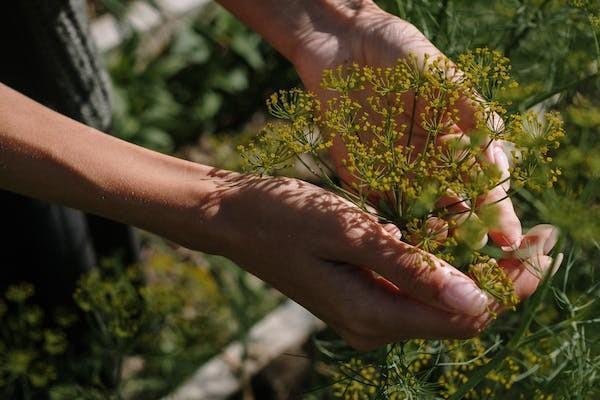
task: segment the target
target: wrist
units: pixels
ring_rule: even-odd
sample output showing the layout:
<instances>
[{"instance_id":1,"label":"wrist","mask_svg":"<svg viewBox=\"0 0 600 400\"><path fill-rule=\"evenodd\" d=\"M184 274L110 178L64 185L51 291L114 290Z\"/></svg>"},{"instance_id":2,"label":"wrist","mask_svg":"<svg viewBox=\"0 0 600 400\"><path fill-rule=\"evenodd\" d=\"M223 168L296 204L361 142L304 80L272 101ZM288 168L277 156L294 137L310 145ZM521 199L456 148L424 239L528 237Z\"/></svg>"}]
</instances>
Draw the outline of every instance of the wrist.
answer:
<instances>
[{"instance_id":1,"label":"wrist","mask_svg":"<svg viewBox=\"0 0 600 400\"><path fill-rule=\"evenodd\" d=\"M148 150L105 134L83 125L46 108L0 83L0 187L35 198L76 208L153 232L194 249L217 252L224 239L234 230L223 224L215 224L224 193L231 190L232 185L225 182L225 177L233 174Z\"/></svg>"},{"instance_id":2,"label":"wrist","mask_svg":"<svg viewBox=\"0 0 600 400\"><path fill-rule=\"evenodd\" d=\"M181 221L177 224L181 229L173 233L171 239L180 244L192 249L219 255L228 256L236 246L243 222L239 215L232 218L228 205L230 198L234 197L244 179L244 175L233 172L196 164L192 164L192 168L196 171L188 178L183 180L180 193L181 202L184 206L181 215Z\"/></svg>"}]
</instances>

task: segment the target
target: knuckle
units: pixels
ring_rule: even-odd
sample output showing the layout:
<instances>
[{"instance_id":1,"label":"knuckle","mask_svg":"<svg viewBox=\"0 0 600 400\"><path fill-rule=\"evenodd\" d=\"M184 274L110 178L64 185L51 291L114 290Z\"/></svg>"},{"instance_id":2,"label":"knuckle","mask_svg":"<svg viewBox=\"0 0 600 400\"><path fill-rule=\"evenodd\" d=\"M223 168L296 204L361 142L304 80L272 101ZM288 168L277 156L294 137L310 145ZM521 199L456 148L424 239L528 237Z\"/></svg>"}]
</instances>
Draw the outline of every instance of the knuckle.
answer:
<instances>
[{"instance_id":1,"label":"knuckle","mask_svg":"<svg viewBox=\"0 0 600 400\"><path fill-rule=\"evenodd\" d=\"M370 348L373 348L372 338L377 336L373 328L375 324L373 322L371 317L371 312L363 305L359 303L349 307L341 314L342 318L340 333L350 346L358 350Z\"/></svg>"},{"instance_id":2,"label":"knuckle","mask_svg":"<svg viewBox=\"0 0 600 400\"><path fill-rule=\"evenodd\" d=\"M455 332L454 337L457 339L463 339L461 340L470 339L476 337L485 329L487 323L478 319L467 319L469 320L464 320L457 324L454 331Z\"/></svg>"},{"instance_id":3,"label":"knuckle","mask_svg":"<svg viewBox=\"0 0 600 400\"><path fill-rule=\"evenodd\" d=\"M345 325L346 329L352 336L364 338L369 336L373 333L370 325L364 316L359 311L350 316L345 320L347 321Z\"/></svg>"},{"instance_id":4,"label":"knuckle","mask_svg":"<svg viewBox=\"0 0 600 400\"><path fill-rule=\"evenodd\" d=\"M325 228L322 236L328 240L333 245L337 247L341 245L345 248L359 249L364 247L369 237L373 235L375 229L372 225L376 224L368 215L357 209L347 209L349 210L340 211L328 217L328 221L320 229Z\"/></svg>"},{"instance_id":5,"label":"knuckle","mask_svg":"<svg viewBox=\"0 0 600 400\"><path fill-rule=\"evenodd\" d=\"M346 343L355 350L362 353L371 351L379 347L378 343L372 340L367 339L363 337L357 336L350 334L342 335L342 337Z\"/></svg>"},{"instance_id":6,"label":"knuckle","mask_svg":"<svg viewBox=\"0 0 600 400\"><path fill-rule=\"evenodd\" d=\"M395 274L394 278L401 282L404 281L417 286L423 290L427 290L429 296L437 297L442 291L446 283L444 267L432 256L416 249L407 249L398 259L398 265L403 267L395 269Z\"/></svg>"}]
</instances>

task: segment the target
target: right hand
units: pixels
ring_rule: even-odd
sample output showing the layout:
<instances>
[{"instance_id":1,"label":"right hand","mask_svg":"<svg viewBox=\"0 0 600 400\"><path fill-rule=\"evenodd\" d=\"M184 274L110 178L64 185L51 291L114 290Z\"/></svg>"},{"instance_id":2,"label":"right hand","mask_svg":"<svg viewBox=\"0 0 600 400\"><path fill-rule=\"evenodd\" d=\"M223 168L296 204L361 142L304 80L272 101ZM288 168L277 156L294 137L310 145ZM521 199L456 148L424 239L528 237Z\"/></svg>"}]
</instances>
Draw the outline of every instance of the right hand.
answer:
<instances>
[{"instance_id":1,"label":"right hand","mask_svg":"<svg viewBox=\"0 0 600 400\"><path fill-rule=\"evenodd\" d=\"M292 60L305 86L319 97L324 107L333 93L320 85L324 70L351 63L356 63L362 66L385 67L395 65L399 59L404 59L412 55L417 57L420 63L424 61L426 56L434 57L445 57L415 26L382 10L371 1L359 2L351 18L327 21L326 25L329 29L317 29L309 30L298 43ZM507 194L509 183L498 185L476 201L476 209L487 204L496 204L497 217L495 226L490 227L490 236L496 245L518 248L522 237L521 223ZM450 131L439 135L440 140L462 137L463 133L468 137L475 127L474 112L469 100L465 98L459 100L456 106L459 117ZM353 182L354 178L343 162L347 157L345 146L341 140L336 139L331 150L331 157L339 176L347 182ZM509 177L509 164L506 156L498 142L486 147L485 156L487 162L495 165L502 173L502 179ZM398 117L397 124L410 126L414 116L422 114L424 104L408 93L404 98L404 113ZM425 129L417 123L414 128L415 137L412 143L418 151L422 151L425 144L427 135ZM452 197L448 203L457 204L461 208L468 208L462 199ZM369 142L372 138L364 134L360 136L364 142ZM356 98L360 104L364 99Z\"/></svg>"},{"instance_id":2,"label":"right hand","mask_svg":"<svg viewBox=\"0 0 600 400\"><path fill-rule=\"evenodd\" d=\"M340 197L308 183L288 178L267 178L219 172L220 188L203 201L209 208L209 224L220 234L219 246L212 251L226 256L304 306L331 326L355 348L365 351L393 341L411 338L464 338L477 334L483 327L487 319L485 311L490 302L469 277L446 263L399 240L395 231Z\"/></svg>"}]
</instances>

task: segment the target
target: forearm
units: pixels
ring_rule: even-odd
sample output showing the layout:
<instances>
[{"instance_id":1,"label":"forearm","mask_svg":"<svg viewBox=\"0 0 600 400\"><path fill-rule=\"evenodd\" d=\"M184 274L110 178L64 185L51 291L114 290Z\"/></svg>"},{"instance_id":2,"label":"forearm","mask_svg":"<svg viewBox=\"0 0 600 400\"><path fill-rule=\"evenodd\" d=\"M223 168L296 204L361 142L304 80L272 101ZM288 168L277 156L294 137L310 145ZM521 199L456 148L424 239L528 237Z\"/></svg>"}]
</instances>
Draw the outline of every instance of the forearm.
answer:
<instances>
[{"instance_id":1,"label":"forearm","mask_svg":"<svg viewBox=\"0 0 600 400\"><path fill-rule=\"evenodd\" d=\"M194 240L202 241L202 235L206 234L206 243L210 247L209 229L202 230L203 217L211 212L207 209L202 210L202 199L215 191L215 178L209 177L210 168L150 151L110 136L65 117L48 109L5 86L0 83L0 187L12 191L47 201L66 205L149 230L180 242L186 242L186 233L190 235L190 220L195 219Z\"/></svg>"},{"instance_id":2,"label":"forearm","mask_svg":"<svg viewBox=\"0 0 600 400\"><path fill-rule=\"evenodd\" d=\"M362 13L371 9L377 8L371 0L220 0L216 0L262 36L291 62L295 62L298 51L314 32L328 32L343 31L345 26L350 25L353 18Z\"/></svg>"}]
</instances>

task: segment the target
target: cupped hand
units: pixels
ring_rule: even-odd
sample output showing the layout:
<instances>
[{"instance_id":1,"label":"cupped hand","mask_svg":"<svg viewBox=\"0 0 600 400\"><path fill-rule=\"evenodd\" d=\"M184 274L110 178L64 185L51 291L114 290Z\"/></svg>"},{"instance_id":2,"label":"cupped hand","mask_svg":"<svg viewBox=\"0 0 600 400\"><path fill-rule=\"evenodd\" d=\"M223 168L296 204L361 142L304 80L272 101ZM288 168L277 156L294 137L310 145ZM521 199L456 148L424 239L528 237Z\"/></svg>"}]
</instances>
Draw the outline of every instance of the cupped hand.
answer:
<instances>
[{"instance_id":1,"label":"cupped hand","mask_svg":"<svg viewBox=\"0 0 600 400\"><path fill-rule=\"evenodd\" d=\"M218 187L203 204L210 209L208 223L220 231L219 248L213 250L228 257L304 306L331 326L351 345L360 350L368 350L393 341L412 338L463 338L475 335L487 324L489 300L466 275L444 262L401 241L393 227L379 224L375 218L334 194L302 181L285 178L265 178L217 171ZM516 285L521 296L526 296L535 289L528 272L513 264ZM538 246L544 253L547 248Z\"/></svg>"},{"instance_id":2,"label":"cupped hand","mask_svg":"<svg viewBox=\"0 0 600 400\"><path fill-rule=\"evenodd\" d=\"M323 70L341 65L353 63L372 66L392 66L400 59L412 55L423 61L426 55L434 58L443 55L415 26L383 11L371 2L364 1L344 23L328 24L323 20L321 27L318 22L313 30L301 40L293 60L299 74L307 89L317 94L324 103L331 97L331 93L320 87ZM503 185L499 185L470 206L479 208L487 204L495 204L498 213L497 223L490 230L489 235L497 245L517 248L522 238L521 224L515 212L511 201L506 195L510 184L507 179ZM474 127L473 111L469 101L462 98L458 105L459 112L450 135L456 137L464 132L467 136ZM507 178L509 165L506 155L499 144L493 143L486 147L485 157L488 162L495 164L502 173L503 180ZM353 180L341 160L347 157L341 140L335 140L331 155L340 176L347 181ZM418 116L423 105L418 101L413 105L413 96L407 95L404 114L400 119L399 124L410 124L413 107L417 107ZM417 151L424 142L425 130L417 125L414 132ZM456 203L457 198L450 203Z\"/></svg>"}]
</instances>

